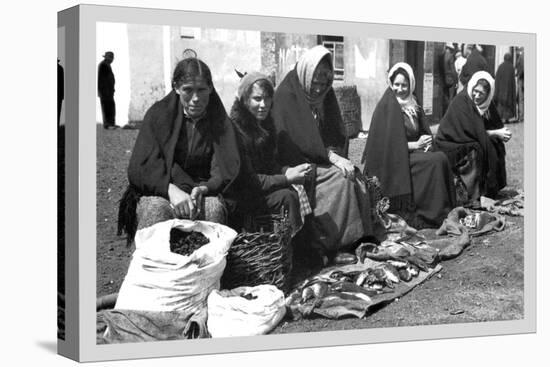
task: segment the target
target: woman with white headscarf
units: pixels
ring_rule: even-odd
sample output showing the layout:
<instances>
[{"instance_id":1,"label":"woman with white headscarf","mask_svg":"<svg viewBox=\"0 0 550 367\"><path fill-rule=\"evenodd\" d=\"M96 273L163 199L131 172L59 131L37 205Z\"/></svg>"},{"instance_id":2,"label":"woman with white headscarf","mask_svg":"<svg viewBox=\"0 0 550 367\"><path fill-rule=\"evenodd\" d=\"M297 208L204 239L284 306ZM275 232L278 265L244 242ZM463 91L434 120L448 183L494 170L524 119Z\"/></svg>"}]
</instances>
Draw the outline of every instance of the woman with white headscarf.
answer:
<instances>
[{"instance_id":1,"label":"woman with white headscarf","mask_svg":"<svg viewBox=\"0 0 550 367\"><path fill-rule=\"evenodd\" d=\"M404 217L408 224L416 228L438 227L455 204L455 191L452 171L446 156L441 152L434 152L432 148L432 136L421 107L414 96L415 80L413 70L408 64L401 62L394 65L388 73L388 82L389 86L374 110L363 157L365 164L365 173L379 178L383 192L390 200L390 211Z\"/></svg>"},{"instance_id":2,"label":"woman with white headscarf","mask_svg":"<svg viewBox=\"0 0 550 367\"><path fill-rule=\"evenodd\" d=\"M471 78L463 91L455 97L441 121L435 140L435 145L447 155L455 173L459 175L466 186L468 193L468 199L472 201L477 200L482 195L490 197L495 197L499 190L506 186L505 152L504 143L512 137L509 129L504 127L492 102L495 88L494 80L490 74L484 71L477 71Z\"/></svg>"},{"instance_id":3,"label":"woman with white headscarf","mask_svg":"<svg viewBox=\"0 0 550 367\"><path fill-rule=\"evenodd\" d=\"M309 230L309 239L312 246L324 255L345 256L341 251L348 250L362 238L373 234L373 215L372 206L365 185L357 180L358 171L347 157L348 143L339 107L332 87L333 77L332 58L330 52L322 46L316 46L306 52L280 84L275 92L272 112L276 130L278 157L283 166L297 166L306 162L312 167L313 183L308 189L313 212Z\"/></svg>"}]
</instances>

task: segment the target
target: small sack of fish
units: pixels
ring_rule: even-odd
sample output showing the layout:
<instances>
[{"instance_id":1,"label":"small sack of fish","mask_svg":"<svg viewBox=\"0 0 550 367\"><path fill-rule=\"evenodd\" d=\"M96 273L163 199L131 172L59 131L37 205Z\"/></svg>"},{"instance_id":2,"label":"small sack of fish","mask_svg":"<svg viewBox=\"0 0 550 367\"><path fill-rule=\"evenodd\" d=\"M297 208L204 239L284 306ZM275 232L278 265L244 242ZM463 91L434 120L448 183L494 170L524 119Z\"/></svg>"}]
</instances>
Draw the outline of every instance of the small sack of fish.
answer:
<instances>
[{"instance_id":1,"label":"small sack of fish","mask_svg":"<svg viewBox=\"0 0 550 367\"><path fill-rule=\"evenodd\" d=\"M213 290L208 297L208 329L212 337L249 336L260 335L265 334L272 330L282 319L286 312L284 295L283 292L273 285L264 284L253 287L240 287L229 290Z\"/></svg>"},{"instance_id":2,"label":"small sack of fish","mask_svg":"<svg viewBox=\"0 0 550 367\"><path fill-rule=\"evenodd\" d=\"M226 264L226 254L237 234L234 230L224 225L203 221L196 221L173 219L156 224L138 231L135 238L136 248L126 276L121 286L116 303L115 308L120 309L158 311L183 311L194 313L206 307L206 299L211 290L219 289L221 277Z\"/></svg>"}]
</instances>

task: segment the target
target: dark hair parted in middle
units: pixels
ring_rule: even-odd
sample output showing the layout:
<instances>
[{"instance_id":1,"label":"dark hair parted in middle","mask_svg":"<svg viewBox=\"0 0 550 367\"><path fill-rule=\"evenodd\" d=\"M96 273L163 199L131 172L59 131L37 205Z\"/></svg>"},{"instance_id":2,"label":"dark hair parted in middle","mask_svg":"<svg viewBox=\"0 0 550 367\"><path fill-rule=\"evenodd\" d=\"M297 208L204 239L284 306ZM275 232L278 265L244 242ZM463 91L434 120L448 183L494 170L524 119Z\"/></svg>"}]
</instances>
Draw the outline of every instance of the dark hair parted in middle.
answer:
<instances>
[{"instance_id":1,"label":"dark hair parted in middle","mask_svg":"<svg viewBox=\"0 0 550 367\"><path fill-rule=\"evenodd\" d=\"M174 70L172 80L172 87L176 89L180 87L184 82L195 80L198 76L204 79L209 87L213 87L212 75L210 70L208 66L201 60L197 58L191 57L179 61Z\"/></svg>"},{"instance_id":2,"label":"dark hair parted in middle","mask_svg":"<svg viewBox=\"0 0 550 367\"><path fill-rule=\"evenodd\" d=\"M406 80L409 85L410 85L410 80L408 74L405 69L402 68L402 67L398 67L390 77L390 80L392 84L397 76L397 75L401 74Z\"/></svg>"},{"instance_id":3,"label":"dark hair parted in middle","mask_svg":"<svg viewBox=\"0 0 550 367\"><path fill-rule=\"evenodd\" d=\"M480 79L476 84L476 86L479 85L484 89L488 96L490 94L491 88L491 87L488 81L484 79Z\"/></svg>"},{"instance_id":4,"label":"dark hair parted in middle","mask_svg":"<svg viewBox=\"0 0 550 367\"><path fill-rule=\"evenodd\" d=\"M274 125L270 112L265 120L259 121L252 115L247 106L247 102L251 95L254 85L258 86L266 93L266 97L272 98L274 94L274 88L270 81L264 79L260 79L253 83L245 90L240 99L235 99L230 112L230 119L234 122L237 132L242 140L244 148L248 153L261 155L273 150L275 146L274 133ZM267 161L267 157L257 157Z\"/></svg>"}]
</instances>

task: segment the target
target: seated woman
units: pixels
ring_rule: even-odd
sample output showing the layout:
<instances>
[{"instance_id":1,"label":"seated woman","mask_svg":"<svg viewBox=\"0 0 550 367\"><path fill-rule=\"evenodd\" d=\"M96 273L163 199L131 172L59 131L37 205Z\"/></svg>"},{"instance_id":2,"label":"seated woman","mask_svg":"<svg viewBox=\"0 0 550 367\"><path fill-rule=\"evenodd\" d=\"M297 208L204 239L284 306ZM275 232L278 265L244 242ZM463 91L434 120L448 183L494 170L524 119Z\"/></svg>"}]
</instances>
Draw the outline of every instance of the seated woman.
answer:
<instances>
[{"instance_id":1,"label":"seated woman","mask_svg":"<svg viewBox=\"0 0 550 367\"><path fill-rule=\"evenodd\" d=\"M355 166L346 158L348 144L339 107L332 87L333 69L330 52L322 46L316 46L306 52L277 88L274 98L273 115L277 137L277 149L280 163L289 166L295 166L305 163L313 164L314 193L310 194L313 213L311 227L307 230L312 247L321 253L331 255L341 250L347 250L350 246L363 237L373 234L373 215L370 200L364 184L356 179Z\"/></svg>"},{"instance_id":2,"label":"seated woman","mask_svg":"<svg viewBox=\"0 0 550 367\"><path fill-rule=\"evenodd\" d=\"M119 235L124 231L128 234L128 241L131 242L137 230L168 219L177 218L203 219L225 224L226 218L225 207L217 196L229 188L240 170L240 161L233 128L222 103L214 88L210 70L204 62L196 58L186 58L177 64L174 71L172 81L173 90L165 97L153 105L146 113L130 159L128 171L129 186L121 201L119 209Z\"/></svg>"},{"instance_id":3,"label":"seated woman","mask_svg":"<svg viewBox=\"0 0 550 367\"><path fill-rule=\"evenodd\" d=\"M493 197L506 185L505 150L504 145L511 137L509 129L504 127L492 101L494 93L494 80L488 72L478 71L472 77L463 91L454 98L441 121L435 140L437 147L447 155L456 174L460 176L466 187L468 195L468 202L478 200L481 195Z\"/></svg>"},{"instance_id":4,"label":"seated woman","mask_svg":"<svg viewBox=\"0 0 550 367\"><path fill-rule=\"evenodd\" d=\"M374 110L363 156L365 163L365 172L379 178L384 195L390 199L390 211L403 217L414 228L439 227L455 204L456 197L452 170L444 153L431 151L432 137L430 129L424 117L423 110L414 97L415 79L412 68L408 64L400 62L394 65L388 73L389 86Z\"/></svg>"},{"instance_id":5,"label":"seated woman","mask_svg":"<svg viewBox=\"0 0 550 367\"><path fill-rule=\"evenodd\" d=\"M304 164L284 169L277 162L275 158L275 134L273 122L270 112L273 100L274 88L267 76L258 72L251 72L242 77L237 93L237 97L231 109L230 116L235 128L239 149L241 153L242 171L244 173L233 187L238 198L231 211L232 217L238 218L248 213L262 214L271 213L280 213L282 209L287 212L293 236L301 229L303 222L300 212L298 194L292 186L294 184L303 184L306 176L311 171L310 164ZM233 202L228 198L228 203Z\"/></svg>"}]
</instances>

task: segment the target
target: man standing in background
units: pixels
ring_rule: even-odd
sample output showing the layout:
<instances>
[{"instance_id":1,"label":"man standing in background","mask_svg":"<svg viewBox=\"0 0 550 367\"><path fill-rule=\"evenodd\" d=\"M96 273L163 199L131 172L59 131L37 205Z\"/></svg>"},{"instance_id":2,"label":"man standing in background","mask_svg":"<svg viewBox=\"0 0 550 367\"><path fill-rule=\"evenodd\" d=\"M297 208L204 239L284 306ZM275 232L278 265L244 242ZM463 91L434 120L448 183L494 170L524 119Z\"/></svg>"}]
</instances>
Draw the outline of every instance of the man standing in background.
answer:
<instances>
[{"instance_id":1,"label":"man standing in background","mask_svg":"<svg viewBox=\"0 0 550 367\"><path fill-rule=\"evenodd\" d=\"M523 51L521 48L518 52L518 57L516 63L517 86L518 100L518 121L523 123L524 117L524 60Z\"/></svg>"},{"instance_id":2,"label":"man standing in background","mask_svg":"<svg viewBox=\"0 0 550 367\"><path fill-rule=\"evenodd\" d=\"M496 73L495 84L495 89L494 100L496 104L498 112L503 122L507 123L515 117L516 113L516 89L515 72L513 64L513 59L511 53L506 53L504 56L504 60L499 66Z\"/></svg>"},{"instance_id":3,"label":"man standing in background","mask_svg":"<svg viewBox=\"0 0 550 367\"><path fill-rule=\"evenodd\" d=\"M454 62L456 72L458 77L460 75L463 67L466 62L466 58L463 54L463 50L465 46L464 44L460 44L455 54L455 64ZM458 79L457 88L457 95L464 88L463 84Z\"/></svg>"},{"instance_id":4,"label":"man standing in background","mask_svg":"<svg viewBox=\"0 0 550 367\"><path fill-rule=\"evenodd\" d=\"M115 118L116 111L114 97L115 87L115 79L111 67L111 65L114 59L114 54L112 51L108 51L103 55L104 59L99 63L98 70L98 95L100 99L103 121L103 125L104 129L116 129Z\"/></svg>"},{"instance_id":5,"label":"man standing in background","mask_svg":"<svg viewBox=\"0 0 550 367\"><path fill-rule=\"evenodd\" d=\"M446 43L445 48L443 55L443 73L444 85L443 89L444 99L443 113L446 111L451 101L456 94L456 89L458 80L458 76L455 67L455 49L453 43Z\"/></svg>"},{"instance_id":6,"label":"man standing in background","mask_svg":"<svg viewBox=\"0 0 550 367\"><path fill-rule=\"evenodd\" d=\"M481 45L477 44L468 44L465 49L465 56L467 60L463 67L459 76L459 79L463 86L466 86L472 75L478 71L485 71L489 72L488 64L486 60L482 54L482 49Z\"/></svg>"}]
</instances>

